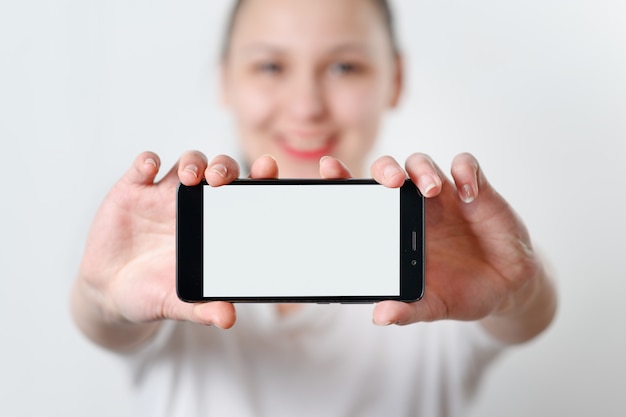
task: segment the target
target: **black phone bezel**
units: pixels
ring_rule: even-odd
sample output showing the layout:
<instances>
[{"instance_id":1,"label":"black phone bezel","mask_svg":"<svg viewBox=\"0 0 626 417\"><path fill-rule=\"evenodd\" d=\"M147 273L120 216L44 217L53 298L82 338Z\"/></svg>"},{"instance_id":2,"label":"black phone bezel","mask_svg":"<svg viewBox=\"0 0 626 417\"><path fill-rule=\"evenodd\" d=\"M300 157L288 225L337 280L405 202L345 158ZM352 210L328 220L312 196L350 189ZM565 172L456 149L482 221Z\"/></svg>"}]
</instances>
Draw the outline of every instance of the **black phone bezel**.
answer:
<instances>
[{"instance_id":1,"label":"black phone bezel","mask_svg":"<svg viewBox=\"0 0 626 417\"><path fill-rule=\"evenodd\" d=\"M176 289L179 299L188 302L202 302L213 301L279 303L371 303L386 300L413 302L423 298L425 283L424 271L425 259L425 221L424 198L412 181L407 179L399 191L400 205L400 296L348 296L300 297L207 297L203 295L203 187L210 186L204 181L195 186L187 186L179 184L177 192L176 231ZM378 184L374 179L337 179L333 180L311 179L238 179L225 186L250 185L294 185L349 184L358 186L364 184Z\"/></svg>"}]
</instances>

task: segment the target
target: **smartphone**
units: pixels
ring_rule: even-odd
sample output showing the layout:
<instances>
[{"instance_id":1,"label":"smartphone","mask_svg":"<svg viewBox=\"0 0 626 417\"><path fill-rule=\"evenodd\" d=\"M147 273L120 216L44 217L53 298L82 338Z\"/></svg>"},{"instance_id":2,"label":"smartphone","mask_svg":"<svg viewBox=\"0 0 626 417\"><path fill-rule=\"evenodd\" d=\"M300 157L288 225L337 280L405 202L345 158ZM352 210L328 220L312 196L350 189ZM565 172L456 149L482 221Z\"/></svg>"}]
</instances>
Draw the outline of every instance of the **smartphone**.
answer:
<instances>
[{"instance_id":1,"label":"smartphone","mask_svg":"<svg viewBox=\"0 0 626 417\"><path fill-rule=\"evenodd\" d=\"M388 188L368 179L319 180L309 179L281 179L275 180L241 179L220 187L211 187L205 182L195 186L179 185L177 193L177 294L182 301L279 302L363 303L391 300L411 302L421 299L424 291L424 199L415 185L408 179L401 188Z\"/></svg>"}]
</instances>

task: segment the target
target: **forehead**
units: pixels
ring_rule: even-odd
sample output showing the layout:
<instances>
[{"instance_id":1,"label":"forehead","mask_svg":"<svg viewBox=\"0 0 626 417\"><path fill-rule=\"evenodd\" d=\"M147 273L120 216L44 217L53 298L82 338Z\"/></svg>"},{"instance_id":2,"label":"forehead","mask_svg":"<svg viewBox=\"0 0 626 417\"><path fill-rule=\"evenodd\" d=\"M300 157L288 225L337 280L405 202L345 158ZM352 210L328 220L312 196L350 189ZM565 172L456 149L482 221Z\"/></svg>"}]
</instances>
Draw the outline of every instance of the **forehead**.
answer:
<instances>
[{"instance_id":1,"label":"forehead","mask_svg":"<svg viewBox=\"0 0 626 417\"><path fill-rule=\"evenodd\" d=\"M320 48L331 47L339 43L347 43L366 44L370 47L385 45L388 41L382 15L372 0L245 0L242 5L235 20L231 35L231 48L247 48L256 44L269 45L278 48L300 48L304 49L312 47Z\"/></svg>"}]
</instances>

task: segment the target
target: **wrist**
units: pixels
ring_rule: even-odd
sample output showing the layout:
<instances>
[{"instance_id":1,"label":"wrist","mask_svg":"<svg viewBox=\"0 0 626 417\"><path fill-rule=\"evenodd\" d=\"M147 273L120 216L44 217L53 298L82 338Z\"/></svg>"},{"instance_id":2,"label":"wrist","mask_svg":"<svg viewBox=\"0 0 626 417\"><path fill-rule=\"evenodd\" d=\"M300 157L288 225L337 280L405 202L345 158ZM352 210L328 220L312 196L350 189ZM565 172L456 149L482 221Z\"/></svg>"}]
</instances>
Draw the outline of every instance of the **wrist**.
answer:
<instances>
[{"instance_id":1,"label":"wrist","mask_svg":"<svg viewBox=\"0 0 626 417\"><path fill-rule=\"evenodd\" d=\"M96 344L109 350L122 351L130 350L146 341L155 333L159 326L159 322L154 322L138 324L130 322L109 305L102 293L93 288L83 277L78 277L74 283L71 294L71 313L76 325L86 337Z\"/></svg>"},{"instance_id":2,"label":"wrist","mask_svg":"<svg viewBox=\"0 0 626 417\"><path fill-rule=\"evenodd\" d=\"M482 320L483 326L494 336L504 342L513 344L527 341L542 333L549 325L555 316L557 303L556 292L553 281L542 263L538 260L530 278L526 279L523 285L515 290L496 308L492 314Z\"/></svg>"}]
</instances>

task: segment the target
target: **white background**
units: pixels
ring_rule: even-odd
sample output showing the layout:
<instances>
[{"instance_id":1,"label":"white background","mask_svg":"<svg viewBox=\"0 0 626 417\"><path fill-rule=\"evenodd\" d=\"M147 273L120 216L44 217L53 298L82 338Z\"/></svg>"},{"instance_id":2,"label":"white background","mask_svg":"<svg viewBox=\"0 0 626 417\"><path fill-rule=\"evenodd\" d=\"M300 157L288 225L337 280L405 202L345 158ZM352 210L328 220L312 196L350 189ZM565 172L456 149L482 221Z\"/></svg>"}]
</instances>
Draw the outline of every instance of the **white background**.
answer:
<instances>
[{"instance_id":1,"label":"white background","mask_svg":"<svg viewBox=\"0 0 626 417\"><path fill-rule=\"evenodd\" d=\"M388 118L377 153L389 153L401 159L414 150L430 152L445 169L456 152L471 151L479 158L487 175L525 220L536 243L550 259L559 281L561 303L558 317L550 331L537 340L506 355L489 373L473 416L625 415L626 353L625 253L626 99L626 6L622 0L543 0L507 1L395 0L401 40L407 54L408 86L401 108ZM147 148L159 152L167 168L184 149L198 148L210 155L236 152L229 118L217 101L216 60L227 1L7 1L0 3L0 172L2 180L0 210L0 276L2 280L0 380L0 415L131 416L122 366L114 357L87 343L72 325L68 312L68 291L78 264L90 219L109 187L125 171L137 153Z\"/></svg>"}]
</instances>

